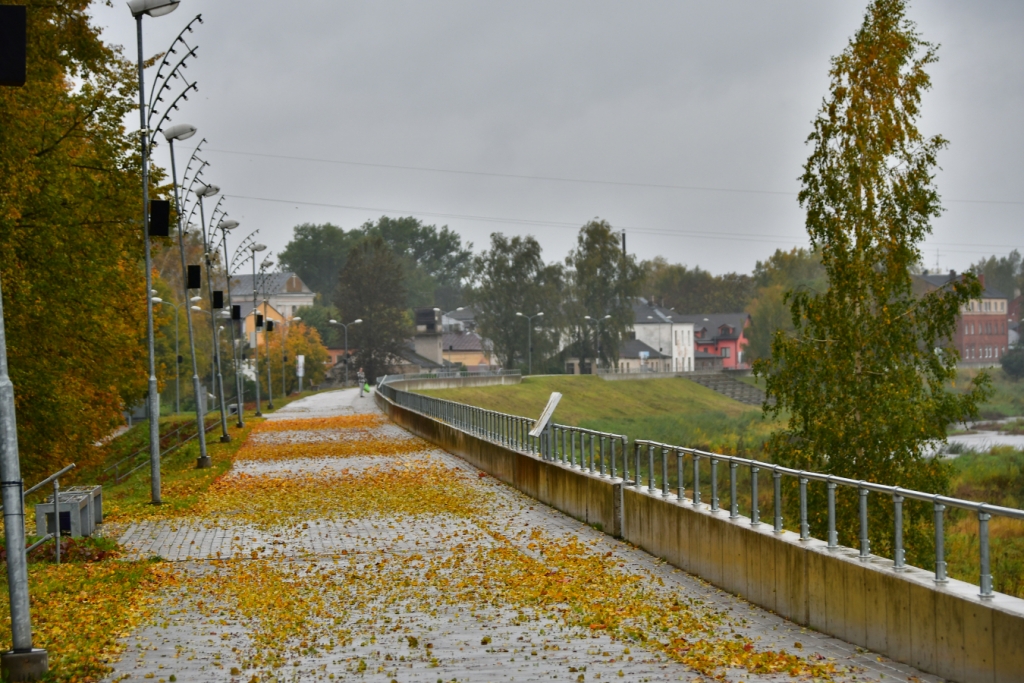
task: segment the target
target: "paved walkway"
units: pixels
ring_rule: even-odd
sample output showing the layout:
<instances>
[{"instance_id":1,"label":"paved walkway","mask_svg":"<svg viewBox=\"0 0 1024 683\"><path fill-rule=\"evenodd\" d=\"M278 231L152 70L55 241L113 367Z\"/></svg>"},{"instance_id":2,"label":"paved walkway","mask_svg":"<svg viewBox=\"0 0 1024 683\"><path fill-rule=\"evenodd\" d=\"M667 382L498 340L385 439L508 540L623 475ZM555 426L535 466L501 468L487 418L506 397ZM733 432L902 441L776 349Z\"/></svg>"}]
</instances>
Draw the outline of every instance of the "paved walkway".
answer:
<instances>
[{"instance_id":1,"label":"paved walkway","mask_svg":"<svg viewBox=\"0 0 1024 683\"><path fill-rule=\"evenodd\" d=\"M601 624L583 625L571 617L587 602L576 595L544 602L544 591L530 593L538 579L566 573L567 592L579 579L564 558L594 568L593 601L613 602L632 590L668 612L682 609L708 628L701 636L713 640L750 639L748 649L785 651L818 663L833 662L840 671L832 678L845 681L940 680L842 642L798 627L518 493L458 459L408 435L378 420L376 426L310 431L264 431L250 438L270 444L322 443L328 433L340 444L357 437L370 447L385 440L403 445L404 452L382 456L372 452L310 458L237 461L220 490L261 482L324 481L323 502L304 488L300 507L282 505L279 521L253 519L244 502L206 517L138 523L126 530L120 542L139 557L159 556L178 563L182 582L162 596L156 623L130 636L129 648L108 680L246 681L285 680L453 681L626 680L630 681L791 680L785 673L767 675L725 666L708 675L667 657L656 629L641 641L611 637ZM379 415L370 398L357 398L357 390L342 390L300 400L269 416L269 420ZM388 512L403 484L379 485L389 471L420 478L422 485L408 490L425 509ZM427 510L450 482L451 490L478 502L474 509ZM346 508L345 485L366 478L365 509ZM609 566L612 582L597 580ZM260 509L257 492L252 495L252 509ZM434 474L444 475L439 489Z\"/></svg>"}]
</instances>

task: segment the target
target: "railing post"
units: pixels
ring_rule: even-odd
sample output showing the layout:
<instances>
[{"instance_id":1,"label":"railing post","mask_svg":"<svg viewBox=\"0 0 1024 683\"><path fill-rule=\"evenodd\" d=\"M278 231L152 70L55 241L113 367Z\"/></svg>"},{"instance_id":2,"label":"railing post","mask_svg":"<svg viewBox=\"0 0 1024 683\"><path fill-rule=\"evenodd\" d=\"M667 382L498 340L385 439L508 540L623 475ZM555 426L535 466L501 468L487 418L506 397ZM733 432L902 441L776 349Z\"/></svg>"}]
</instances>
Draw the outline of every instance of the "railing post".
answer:
<instances>
[{"instance_id":1,"label":"railing post","mask_svg":"<svg viewBox=\"0 0 1024 683\"><path fill-rule=\"evenodd\" d=\"M600 472L601 476L607 476L607 464L605 450L605 437L602 435L598 436L599 441L600 459L601 463L600 468Z\"/></svg>"},{"instance_id":2,"label":"railing post","mask_svg":"<svg viewBox=\"0 0 1024 683\"><path fill-rule=\"evenodd\" d=\"M718 460L715 458L711 458L711 493L712 497L711 506L711 511L716 513L719 509L718 475L717 473Z\"/></svg>"},{"instance_id":3,"label":"railing post","mask_svg":"<svg viewBox=\"0 0 1024 683\"><path fill-rule=\"evenodd\" d=\"M870 542L868 532L868 498L869 490L862 487L859 490L860 537L860 560L865 561L870 558Z\"/></svg>"},{"instance_id":4,"label":"railing post","mask_svg":"<svg viewBox=\"0 0 1024 683\"><path fill-rule=\"evenodd\" d=\"M593 474L596 470L595 465L595 459L594 436L592 433L588 433L589 450L589 466L588 471Z\"/></svg>"},{"instance_id":5,"label":"railing post","mask_svg":"<svg viewBox=\"0 0 1024 683\"><path fill-rule=\"evenodd\" d=\"M939 502L937 495L934 504L935 540L935 551L936 555L935 572L935 582L942 584L947 582L945 557L944 550L944 517L945 505Z\"/></svg>"},{"instance_id":6,"label":"railing post","mask_svg":"<svg viewBox=\"0 0 1024 683\"><path fill-rule=\"evenodd\" d=\"M809 540L809 529L807 507L807 491L808 479L800 475L799 480L800 510L800 540L805 541Z\"/></svg>"},{"instance_id":7,"label":"railing post","mask_svg":"<svg viewBox=\"0 0 1024 683\"><path fill-rule=\"evenodd\" d=\"M773 493L774 513L774 532L778 534L783 531L782 505L781 484L781 479L782 475L778 470L778 465L773 468L773 479L774 489Z\"/></svg>"},{"instance_id":8,"label":"railing post","mask_svg":"<svg viewBox=\"0 0 1024 683\"><path fill-rule=\"evenodd\" d=\"M684 463L685 451L680 450L676 451L677 461L677 498L680 503L684 500L685 494Z\"/></svg>"},{"instance_id":9,"label":"railing post","mask_svg":"<svg viewBox=\"0 0 1024 683\"><path fill-rule=\"evenodd\" d=\"M617 474L615 444L617 440L613 438L609 437L610 457L610 462L611 466L610 475L612 479L617 479Z\"/></svg>"},{"instance_id":10,"label":"railing post","mask_svg":"<svg viewBox=\"0 0 1024 683\"><path fill-rule=\"evenodd\" d=\"M834 549L838 548L836 528L835 501L836 483L832 481L830 476L827 484L828 506L828 549Z\"/></svg>"},{"instance_id":11,"label":"railing post","mask_svg":"<svg viewBox=\"0 0 1024 683\"><path fill-rule=\"evenodd\" d=\"M695 508L699 507L701 501L700 486L700 475L699 468L700 456L695 451L691 451L692 464L693 470L693 479L692 483L693 487L693 507Z\"/></svg>"},{"instance_id":12,"label":"railing post","mask_svg":"<svg viewBox=\"0 0 1024 683\"><path fill-rule=\"evenodd\" d=\"M758 475L760 468L755 465L751 465L751 493L752 497L751 506L751 526L756 526L760 524L759 517Z\"/></svg>"},{"instance_id":13,"label":"railing post","mask_svg":"<svg viewBox=\"0 0 1024 683\"><path fill-rule=\"evenodd\" d=\"M730 518L735 519L739 517L737 494L737 473L738 465L735 461L730 461Z\"/></svg>"},{"instance_id":14,"label":"railing post","mask_svg":"<svg viewBox=\"0 0 1024 683\"><path fill-rule=\"evenodd\" d=\"M668 454L669 450L663 446L661 449L662 463L662 497L668 497L670 494L670 485L668 473Z\"/></svg>"},{"instance_id":15,"label":"railing post","mask_svg":"<svg viewBox=\"0 0 1024 683\"><path fill-rule=\"evenodd\" d=\"M638 441L634 443L635 469L635 484L638 489L642 488L640 463L641 461L641 445Z\"/></svg>"},{"instance_id":16,"label":"railing post","mask_svg":"<svg viewBox=\"0 0 1024 683\"><path fill-rule=\"evenodd\" d=\"M656 492L655 479L654 456L654 444L648 444L649 473L648 477L649 481L648 490L652 493Z\"/></svg>"},{"instance_id":17,"label":"railing post","mask_svg":"<svg viewBox=\"0 0 1024 683\"><path fill-rule=\"evenodd\" d=\"M55 532L55 564L60 565L61 543L59 497L59 479L54 479L53 484L54 512Z\"/></svg>"},{"instance_id":18,"label":"railing post","mask_svg":"<svg viewBox=\"0 0 1024 683\"><path fill-rule=\"evenodd\" d=\"M894 571L900 571L904 570L905 553L903 545L903 505L904 497L898 493L899 489L893 494L894 512Z\"/></svg>"},{"instance_id":19,"label":"railing post","mask_svg":"<svg viewBox=\"0 0 1024 683\"><path fill-rule=\"evenodd\" d=\"M991 599L993 596L993 580L990 567L989 546L989 522L991 515L984 510L984 504L978 509L979 531L980 569L980 596L984 599Z\"/></svg>"},{"instance_id":20,"label":"railing post","mask_svg":"<svg viewBox=\"0 0 1024 683\"><path fill-rule=\"evenodd\" d=\"M622 444L623 470L623 481L625 482L629 480L629 469L628 465L629 461L628 446L628 442L624 436Z\"/></svg>"}]
</instances>

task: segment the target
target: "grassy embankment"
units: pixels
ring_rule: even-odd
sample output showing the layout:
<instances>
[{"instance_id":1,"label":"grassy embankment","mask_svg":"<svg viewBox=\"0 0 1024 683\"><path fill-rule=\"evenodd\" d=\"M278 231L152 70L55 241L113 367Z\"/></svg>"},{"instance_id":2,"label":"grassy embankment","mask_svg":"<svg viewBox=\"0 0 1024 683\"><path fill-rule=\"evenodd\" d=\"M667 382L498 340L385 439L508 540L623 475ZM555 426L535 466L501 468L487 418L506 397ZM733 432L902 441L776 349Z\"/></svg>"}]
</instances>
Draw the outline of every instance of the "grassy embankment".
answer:
<instances>
[{"instance_id":1,"label":"grassy embankment","mask_svg":"<svg viewBox=\"0 0 1024 683\"><path fill-rule=\"evenodd\" d=\"M778 423L763 419L760 408L739 403L691 381L676 378L645 380L606 381L594 376L546 376L525 379L519 386L476 387L451 390L426 391L422 393L517 415L538 417L553 390L564 394L553 419L558 423L724 453L760 458L763 443Z\"/></svg>"},{"instance_id":2,"label":"grassy embankment","mask_svg":"<svg viewBox=\"0 0 1024 683\"><path fill-rule=\"evenodd\" d=\"M49 681L97 681L108 669L106 663L117 657L123 646L120 640L151 614L152 593L176 579L160 558L138 561L124 561L115 539L98 537L87 539L62 539L62 565L54 565L54 541L45 543L30 555L29 577L34 646L48 649L50 669ZM145 466L115 485L112 473L103 474L103 469L148 443L148 423L141 423L101 447L102 454L84 454L83 460L102 463L76 471L61 481L62 488L78 483L103 483L106 534L115 534L122 525L145 518L158 508L151 504L149 468ZM253 425L263 420L246 410L246 428L236 429L234 418L228 421L231 443L219 443L219 427L209 432L207 444L213 467L201 470L194 469L199 452L198 443L194 440L165 457L161 466L163 508L188 509L214 480L230 468L233 455L244 442ZM161 418L161 435L165 435L180 424L193 422L194 416L182 415ZM9 611L6 570L0 573L0 614ZM10 620L0 620L0 648L9 649L11 641ZM34 503L42 501L42 492L27 502L29 533L34 533ZM275 399L275 409L303 396L290 396L287 400Z\"/></svg>"},{"instance_id":3,"label":"grassy embankment","mask_svg":"<svg viewBox=\"0 0 1024 683\"><path fill-rule=\"evenodd\" d=\"M760 409L741 404L684 379L668 379L607 382L595 377L529 377L520 385L429 391L422 393L518 415L538 416L552 391L560 391L564 396L555 415L556 422L698 448L753 457L763 457L761 446L770 432L781 423L762 420ZM962 498L1020 508L1024 505L1024 453L998 447L990 454L966 454L951 462L954 472L951 495ZM990 524L992 566L996 590L1024 598L1024 523L998 518ZM947 528L947 558L949 575L977 584L979 568L976 517L952 511ZM997 410L996 406L1012 407L1018 394L1005 380L997 385L997 394L985 410ZM749 509L744 469L740 469L740 510ZM771 502L767 490L761 504L764 511ZM722 504L727 506L727 491L722 490Z\"/></svg>"}]
</instances>

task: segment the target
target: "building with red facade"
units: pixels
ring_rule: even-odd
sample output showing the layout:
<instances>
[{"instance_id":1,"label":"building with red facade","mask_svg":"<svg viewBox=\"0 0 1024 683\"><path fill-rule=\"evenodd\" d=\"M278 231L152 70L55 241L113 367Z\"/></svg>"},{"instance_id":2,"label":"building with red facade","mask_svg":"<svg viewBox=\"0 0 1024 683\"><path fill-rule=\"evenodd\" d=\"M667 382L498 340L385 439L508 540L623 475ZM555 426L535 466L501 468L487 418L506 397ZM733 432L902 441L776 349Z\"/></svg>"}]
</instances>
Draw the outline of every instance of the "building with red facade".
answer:
<instances>
[{"instance_id":1,"label":"building with red facade","mask_svg":"<svg viewBox=\"0 0 1024 683\"><path fill-rule=\"evenodd\" d=\"M952 342L959 352L962 366L996 366L1008 349L1011 322L1008 297L1001 292L985 287L984 276L979 275L983 289L981 298L968 303L962 308ZM922 293L942 288L961 276L952 271L945 274L915 276L915 291Z\"/></svg>"},{"instance_id":2,"label":"building with red facade","mask_svg":"<svg viewBox=\"0 0 1024 683\"><path fill-rule=\"evenodd\" d=\"M735 313L731 314L715 314L678 316L679 322L692 323L694 327L694 354L700 353L721 357L723 369L749 369L750 365L746 358L745 349L747 342L744 331L750 323L750 316L746 313ZM709 356L701 356L705 359Z\"/></svg>"}]
</instances>

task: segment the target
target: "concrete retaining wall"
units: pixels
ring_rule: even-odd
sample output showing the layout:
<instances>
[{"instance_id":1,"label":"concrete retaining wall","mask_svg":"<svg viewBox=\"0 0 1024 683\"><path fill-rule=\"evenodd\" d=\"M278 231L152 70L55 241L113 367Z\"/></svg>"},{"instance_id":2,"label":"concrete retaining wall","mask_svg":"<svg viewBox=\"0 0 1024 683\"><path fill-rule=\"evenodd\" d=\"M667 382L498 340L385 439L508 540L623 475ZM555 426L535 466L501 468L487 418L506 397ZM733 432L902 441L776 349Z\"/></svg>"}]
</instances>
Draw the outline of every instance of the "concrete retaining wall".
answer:
<instances>
[{"instance_id":1,"label":"concrete retaining wall","mask_svg":"<svg viewBox=\"0 0 1024 683\"><path fill-rule=\"evenodd\" d=\"M522 379L521 375L479 375L454 378L435 378L404 380L397 380L390 384L400 384L402 389L408 391L413 391L460 388L465 387L520 384Z\"/></svg>"},{"instance_id":2,"label":"concrete retaining wall","mask_svg":"<svg viewBox=\"0 0 1024 683\"><path fill-rule=\"evenodd\" d=\"M775 533L769 523L751 527L749 518L729 519L727 509L712 513L706 504L695 509L690 502L584 472L506 448L398 406L377 395L378 404L396 423L543 503L622 538L676 566L793 621L943 677L964 683L1024 683L1024 600L1001 595L983 601L978 595L978 587L952 579L940 586L934 582L932 573L914 568L895 573L892 561L876 557L861 561L856 550L845 548L828 551L825 541L802 541L792 532Z\"/></svg>"}]
</instances>

